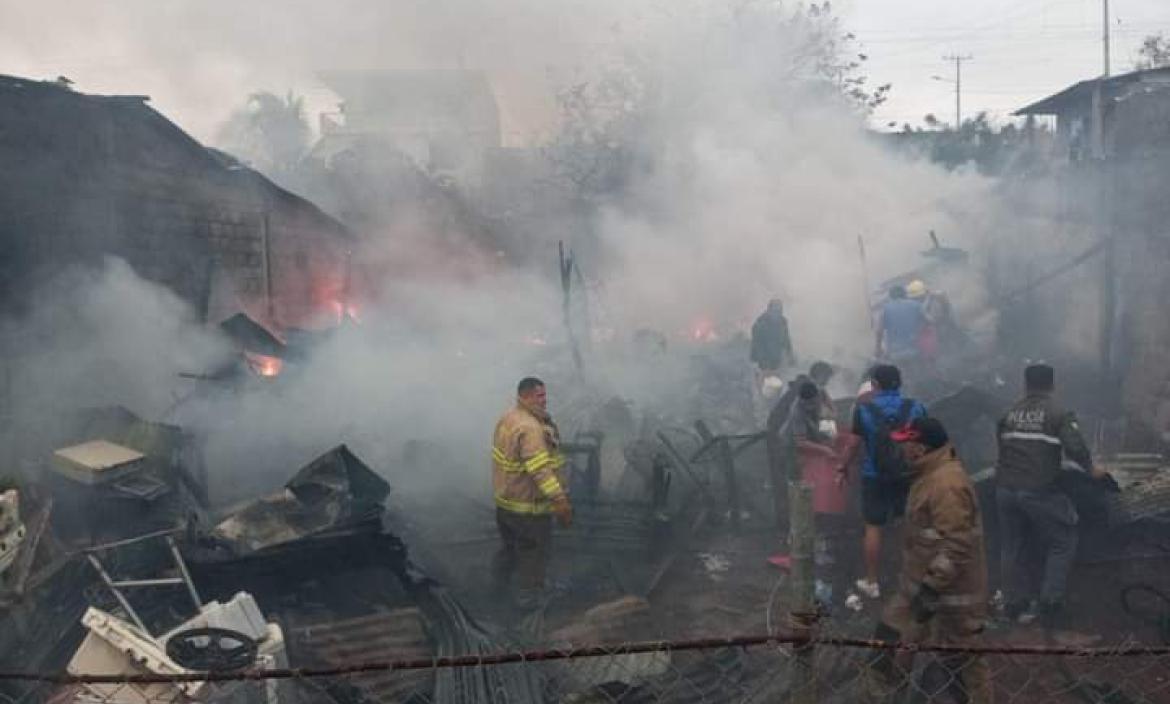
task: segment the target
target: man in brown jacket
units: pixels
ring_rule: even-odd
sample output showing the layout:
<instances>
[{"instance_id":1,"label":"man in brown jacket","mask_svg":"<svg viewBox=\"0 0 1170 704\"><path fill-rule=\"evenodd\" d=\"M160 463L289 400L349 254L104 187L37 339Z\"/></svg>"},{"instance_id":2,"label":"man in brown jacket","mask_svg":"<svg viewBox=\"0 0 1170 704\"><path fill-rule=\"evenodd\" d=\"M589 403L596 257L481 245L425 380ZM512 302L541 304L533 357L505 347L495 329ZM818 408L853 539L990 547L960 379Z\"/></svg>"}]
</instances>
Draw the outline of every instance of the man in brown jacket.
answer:
<instances>
[{"instance_id":1,"label":"man in brown jacket","mask_svg":"<svg viewBox=\"0 0 1170 704\"><path fill-rule=\"evenodd\" d=\"M885 607L875 636L882 640L936 645L969 646L980 644L987 611L987 573L982 522L975 490L941 423L936 418L917 418L906 428L890 435L900 445L913 473L906 507L901 575L898 589ZM985 661L978 655L949 653L933 656L920 685L929 694L949 693L954 701L983 704L991 701L990 674ZM881 698L890 696L900 687L908 685L913 668L913 652L880 651L870 663L871 692Z\"/></svg>"},{"instance_id":2,"label":"man in brown jacket","mask_svg":"<svg viewBox=\"0 0 1170 704\"><path fill-rule=\"evenodd\" d=\"M560 441L558 428L547 412L547 392L543 381L530 376L519 382L517 404L502 415L496 426L492 447L494 497L497 508L496 520L502 544L493 566L495 587L502 597L514 575L518 576L517 604L523 608L535 605L544 586L545 572L551 540L551 516L556 515L564 527L571 523L572 511L563 470L565 460L559 449Z\"/></svg>"}]
</instances>

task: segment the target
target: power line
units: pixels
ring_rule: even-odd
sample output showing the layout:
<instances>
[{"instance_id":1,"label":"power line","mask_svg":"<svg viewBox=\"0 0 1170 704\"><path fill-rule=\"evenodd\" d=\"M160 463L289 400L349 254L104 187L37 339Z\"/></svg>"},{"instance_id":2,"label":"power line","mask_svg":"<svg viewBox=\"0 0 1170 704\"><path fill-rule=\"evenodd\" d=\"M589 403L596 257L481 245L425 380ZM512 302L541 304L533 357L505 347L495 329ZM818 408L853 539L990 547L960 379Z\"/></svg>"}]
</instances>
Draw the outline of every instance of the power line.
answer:
<instances>
[{"instance_id":1,"label":"power line","mask_svg":"<svg viewBox=\"0 0 1170 704\"><path fill-rule=\"evenodd\" d=\"M960 55L954 54L945 56L942 59L949 62L953 61L955 66L955 112L956 116L955 121L955 127L956 131L960 129L962 124L961 118L962 114L961 105L962 75L962 64L967 61L971 61L974 57L970 54L966 55Z\"/></svg>"}]
</instances>

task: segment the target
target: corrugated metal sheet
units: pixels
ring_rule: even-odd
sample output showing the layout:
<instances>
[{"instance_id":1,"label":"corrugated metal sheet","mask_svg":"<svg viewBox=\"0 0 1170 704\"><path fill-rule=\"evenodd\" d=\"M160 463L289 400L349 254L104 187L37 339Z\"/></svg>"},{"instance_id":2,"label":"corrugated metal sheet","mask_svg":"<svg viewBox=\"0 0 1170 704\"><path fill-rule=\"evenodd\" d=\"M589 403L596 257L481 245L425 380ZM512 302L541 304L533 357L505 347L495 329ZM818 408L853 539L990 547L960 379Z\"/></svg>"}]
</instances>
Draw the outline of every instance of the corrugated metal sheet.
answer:
<instances>
[{"instance_id":1,"label":"corrugated metal sheet","mask_svg":"<svg viewBox=\"0 0 1170 704\"><path fill-rule=\"evenodd\" d=\"M357 661L383 661L429 657L434 653L426 633L424 617L418 608L403 608L341 620L332 620L291 629L290 640L302 661L318 666L341 666ZM344 700L358 702L403 702L415 697L430 697L433 690L433 673L425 670L413 671L383 672L357 675L345 679L353 692L342 692L346 687L333 687L333 694Z\"/></svg>"}]
</instances>

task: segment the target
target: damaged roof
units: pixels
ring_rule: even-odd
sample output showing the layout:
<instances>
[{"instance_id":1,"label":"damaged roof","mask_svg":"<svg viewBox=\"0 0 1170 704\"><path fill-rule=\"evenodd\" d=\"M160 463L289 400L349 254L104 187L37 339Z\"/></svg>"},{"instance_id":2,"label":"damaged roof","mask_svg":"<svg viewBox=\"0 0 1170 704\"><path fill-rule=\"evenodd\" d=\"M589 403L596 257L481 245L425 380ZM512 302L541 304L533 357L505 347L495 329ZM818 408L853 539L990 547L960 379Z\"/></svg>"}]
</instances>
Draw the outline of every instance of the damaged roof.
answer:
<instances>
[{"instance_id":1,"label":"damaged roof","mask_svg":"<svg viewBox=\"0 0 1170 704\"><path fill-rule=\"evenodd\" d=\"M102 125L92 122L93 111L112 113L128 118L134 127L151 131L179 152L184 160L182 167L209 171L236 183L237 187L256 193L266 202L300 211L318 221L318 225L350 238L352 234L344 225L309 201L279 186L262 174L231 155L216 149L206 147L148 104L149 95L100 95L84 93L72 89L67 81L43 81L0 74L0 149L10 140L33 140L46 149L56 146L47 139L48 128L43 135L22 134L17 125L7 124L5 103L23 103L24 110L35 106L39 115L38 123L66 123L78 131L99 132ZM72 153L74 159L84 159L86 153ZM125 146L119 143L116 148L121 151ZM105 144L106 151L114 147Z\"/></svg>"},{"instance_id":2,"label":"damaged roof","mask_svg":"<svg viewBox=\"0 0 1170 704\"><path fill-rule=\"evenodd\" d=\"M1108 100L1115 100L1126 97L1135 90L1153 91L1170 87L1170 67L1136 71L1107 78L1097 78L1081 81L1059 92L1017 110L1012 114L1017 116L1032 115L1061 115L1077 109L1087 110L1091 107L1094 93L1100 83L1104 90L1104 97Z\"/></svg>"}]
</instances>

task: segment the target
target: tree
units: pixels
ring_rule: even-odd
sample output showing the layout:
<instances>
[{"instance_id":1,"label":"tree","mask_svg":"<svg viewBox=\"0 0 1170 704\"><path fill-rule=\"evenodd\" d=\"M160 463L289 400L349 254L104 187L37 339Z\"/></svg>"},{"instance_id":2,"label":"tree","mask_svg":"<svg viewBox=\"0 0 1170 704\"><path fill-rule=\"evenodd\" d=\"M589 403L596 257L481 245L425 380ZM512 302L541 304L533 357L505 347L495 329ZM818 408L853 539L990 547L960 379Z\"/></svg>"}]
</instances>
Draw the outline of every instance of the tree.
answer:
<instances>
[{"instance_id":1,"label":"tree","mask_svg":"<svg viewBox=\"0 0 1170 704\"><path fill-rule=\"evenodd\" d=\"M235 111L219 131L216 142L221 148L275 179L280 180L291 175L309 148L310 130L305 114L303 99L290 92L282 97L266 91L252 93L243 107Z\"/></svg>"},{"instance_id":2,"label":"tree","mask_svg":"<svg viewBox=\"0 0 1170 704\"><path fill-rule=\"evenodd\" d=\"M1135 63L1135 70L1143 70L1170 67L1170 38L1160 33L1159 34L1147 36L1143 41L1137 53L1137 59Z\"/></svg>"},{"instance_id":3,"label":"tree","mask_svg":"<svg viewBox=\"0 0 1170 704\"><path fill-rule=\"evenodd\" d=\"M780 13L779 28L783 34L804 38L793 53L793 67L802 71L809 81L827 80L859 108L868 114L886 101L893 85L886 83L871 89L862 69L869 56L852 48L857 36L842 29L840 19L833 14L831 3L827 1L799 6L784 18L784 8L776 3L756 0L757 11L773 14Z\"/></svg>"},{"instance_id":4,"label":"tree","mask_svg":"<svg viewBox=\"0 0 1170 704\"><path fill-rule=\"evenodd\" d=\"M544 155L552 168L552 173L567 186L573 198L584 202L602 195L619 191L629 174L637 130L636 123L647 100L646 87L628 67L609 68L593 81L579 81L557 90L556 98L561 120L560 130L555 139L545 146Z\"/></svg>"},{"instance_id":5,"label":"tree","mask_svg":"<svg viewBox=\"0 0 1170 704\"><path fill-rule=\"evenodd\" d=\"M887 99L891 85L870 86L863 69L869 57L855 48L856 36L843 30L828 1L788 6L776 0L728 0L724 3L689 3L680 0L674 6L672 19L677 28L665 42L642 44L637 37L620 45L616 59L586 78L577 77L556 92L561 128L543 151L553 173L577 204L619 194L637 169L651 170L666 151L669 138L703 128L702 119L723 104L742 102L749 113L781 115L796 102L830 103L867 115Z\"/></svg>"}]
</instances>

